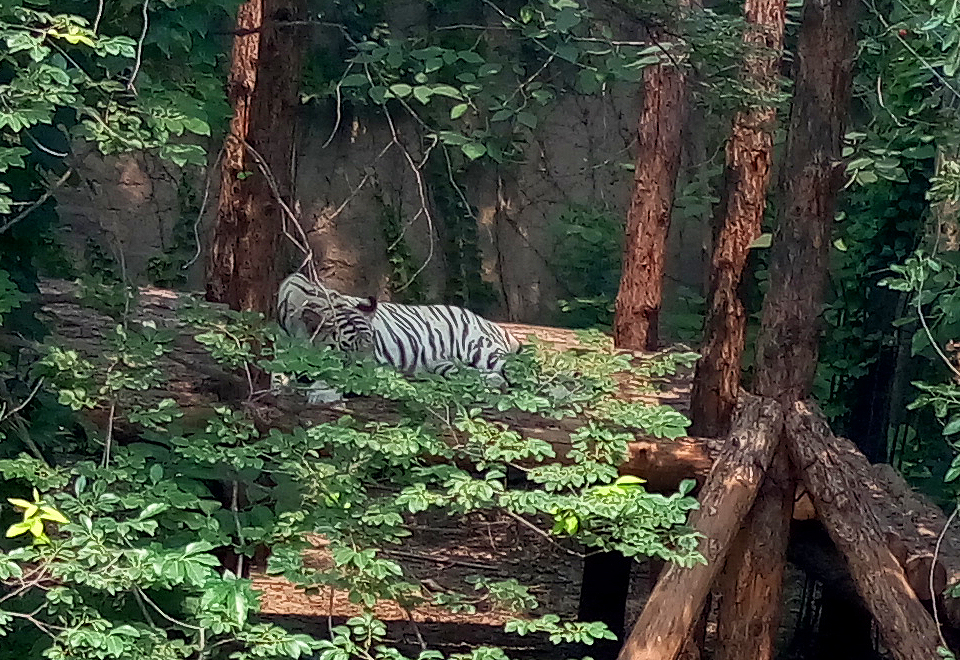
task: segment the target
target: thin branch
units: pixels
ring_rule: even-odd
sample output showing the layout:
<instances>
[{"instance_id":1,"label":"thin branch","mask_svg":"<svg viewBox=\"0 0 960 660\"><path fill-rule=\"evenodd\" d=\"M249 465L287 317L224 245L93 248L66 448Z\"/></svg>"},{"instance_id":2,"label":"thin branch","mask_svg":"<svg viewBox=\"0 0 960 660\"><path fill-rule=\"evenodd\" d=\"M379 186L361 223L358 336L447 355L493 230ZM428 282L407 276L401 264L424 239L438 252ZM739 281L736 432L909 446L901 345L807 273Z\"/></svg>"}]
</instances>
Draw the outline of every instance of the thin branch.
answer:
<instances>
[{"instance_id":1,"label":"thin branch","mask_svg":"<svg viewBox=\"0 0 960 660\"><path fill-rule=\"evenodd\" d=\"M345 69L343 74L335 87L336 101L336 113L335 122L330 134L326 141L321 145L321 149L327 148L334 138L339 128L342 117L342 83L355 63L351 62L349 66Z\"/></svg>"},{"instance_id":2,"label":"thin branch","mask_svg":"<svg viewBox=\"0 0 960 660\"><path fill-rule=\"evenodd\" d=\"M184 628L193 630L197 632L199 637L199 650L202 651L205 645L205 628L192 625L174 618L169 615L165 612L152 600L148 596L139 586L134 586L134 590L139 593L139 596L157 612L164 619L173 624Z\"/></svg>"},{"instance_id":3,"label":"thin branch","mask_svg":"<svg viewBox=\"0 0 960 660\"><path fill-rule=\"evenodd\" d=\"M323 216L328 220L336 218L355 197L374 174L372 171L368 171L357 185L337 208L331 214ZM394 142L390 141L386 145L377 155L374 159L372 164L376 163L385 155L388 150L394 146Z\"/></svg>"},{"instance_id":4,"label":"thin branch","mask_svg":"<svg viewBox=\"0 0 960 660\"><path fill-rule=\"evenodd\" d=\"M98 32L100 22L103 16L105 3L105 0L98 0L98 7L97 11L92 27L93 32Z\"/></svg>"},{"instance_id":5,"label":"thin branch","mask_svg":"<svg viewBox=\"0 0 960 660\"><path fill-rule=\"evenodd\" d=\"M44 153L59 158L65 158L70 154L67 152L59 152L48 147L43 144L28 131L23 132L33 144Z\"/></svg>"},{"instance_id":6,"label":"thin branch","mask_svg":"<svg viewBox=\"0 0 960 660\"><path fill-rule=\"evenodd\" d=\"M109 409L105 439L102 465L104 468L108 467L110 458L114 429L114 424L116 408L116 402L111 402L110 409Z\"/></svg>"},{"instance_id":7,"label":"thin branch","mask_svg":"<svg viewBox=\"0 0 960 660\"><path fill-rule=\"evenodd\" d=\"M934 551L933 561L931 563L929 575L929 588L931 596L932 613L940 639L941 645L946 649L950 648L943 636L937 606L937 595L934 582L935 570L938 564L937 560L943 540L950 526L960 512L960 503L954 509L946 521L943 529L938 536Z\"/></svg>"},{"instance_id":8,"label":"thin branch","mask_svg":"<svg viewBox=\"0 0 960 660\"><path fill-rule=\"evenodd\" d=\"M253 157L266 180L276 201L283 211L285 220L282 227L282 232L286 238L305 254L299 270L307 266L310 277L318 281L315 266L313 262L313 252L299 219L293 212L280 193L276 179L265 160L249 143L245 142L245 148ZM299 240L290 233L288 223L292 223L299 234Z\"/></svg>"},{"instance_id":9,"label":"thin branch","mask_svg":"<svg viewBox=\"0 0 960 660\"><path fill-rule=\"evenodd\" d=\"M446 565L452 565L490 571L495 569L492 565L454 559L447 557L436 557L424 554L395 550L384 550L383 553L388 556L402 557L410 559Z\"/></svg>"},{"instance_id":10,"label":"thin branch","mask_svg":"<svg viewBox=\"0 0 960 660\"><path fill-rule=\"evenodd\" d=\"M27 397L21 403L10 410L6 412L6 404L0 404L0 423L5 421L25 408L36 395L43 383L43 379L41 376Z\"/></svg>"},{"instance_id":11,"label":"thin branch","mask_svg":"<svg viewBox=\"0 0 960 660\"><path fill-rule=\"evenodd\" d=\"M414 631L422 652L427 650L427 645L422 635L417 622L414 618L412 610L409 608L404 608L404 611L410 624Z\"/></svg>"},{"instance_id":12,"label":"thin branch","mask_svg":"<svg viewBox=\"0 0 960 660\"><path fill-rule=\"evenodd\" d=\"M149 0L144 0L142 7L142 31L137 43L135 63L130 79L127 85L127 89L135 93L136 91L134 87L135 81L142 64L142 55L143 47L148 28L149 22L148 10Z\"/></svg>"},{"instance_id":13,"label":"thin branch","mask_svg":"<svg viewBox=\"0 0 960 660\"><path fill-rule=\"evenodd\" d=\"M243 544L243 538L242 529L239 517L239 483L236 479L232 481L231 504L231 511L236 530L239 545ZM237 577L243 576L243 569L244 557L242 553L238 552L236 554L237 559L236 570Z\"/></svg>"},{"instance_id":14,"label":"thin branch","mask_svg":"<svg viewBox=\"0 0 960 660\"><path fill-rule=\"evenodd\" d=\"M222 158L225 146L224 144L220 149L213 165L207 168L206 178L203 197L197 217L193 225L193 232L196 244L196 251L193 257L181 267L185 270L193 265L201 257L201 244L199 232L199 228L207 206L213 174L221 168Z\"/></svg>"},{"instance_id":15,"label":"thin branch","mask_svg":"<svg viewBox=\"0 0 960 660\"><path fill-rule=\"evenodd\" d=\"M538 535L551 544L562 550L566 553L579 558L583 558L584 555L568 548L557 542L542 530L519 515L511 511L504 511L505 514L524 525L535 532Z\"/></svg>"},{"instance_id":16,"label":"thin branch","mask_svg":"<svg viewBox=\"0 0 960 660\"><path fill-rule=\"evenodd\" d=\"M42 205L69 177L73 172L73 168L68 168L68 170L51 186L44 193L41 197L13 218L0 226L0 235L21 221Z\"/></svg>"}]
</instances>

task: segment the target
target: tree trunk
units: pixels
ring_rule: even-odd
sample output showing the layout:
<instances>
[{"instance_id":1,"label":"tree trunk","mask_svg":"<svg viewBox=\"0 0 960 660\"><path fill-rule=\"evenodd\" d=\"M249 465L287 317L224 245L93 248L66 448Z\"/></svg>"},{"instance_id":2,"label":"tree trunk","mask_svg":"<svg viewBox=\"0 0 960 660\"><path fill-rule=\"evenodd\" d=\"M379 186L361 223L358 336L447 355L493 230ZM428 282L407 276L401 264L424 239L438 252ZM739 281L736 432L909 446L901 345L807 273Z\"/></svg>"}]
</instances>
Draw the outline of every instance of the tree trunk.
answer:
<instances>
[{"instance_id":1,"label":"tree trunk","mask_svg":"<svg viewBox=\"0 0 960 660\"><path fill-rule=\"evenodd\" d=\"M865 491L863 482L858 479L857 461L849 458L862 456L849 441L843 441L833 436L826 421L805 404L797 401L789 412L785 423L792 457L796 464L804 466L801 472L803 481L813 498L818 512L836 546L845 556L859 593L873 615L885 644L894 657L902 660L938 657L939 634L933 619L918 600L894 554L888 546L879 521L870 505L870 493Z\"/></svg>"},{"instance_id":2,"label":"tree trunk","mask_svg":"<svg viewBox=\"0 0 960 660\"><path fill-rule=\"evenodd\" d=\"M658 581L619 656L620 660L671 660L677 656L691 631L691 627L701 612L712 582L721 567L731 542L750 508L764 473L769 465L782 430L781 406L768 399L761 399L744 393L739 397L738 412L731 435L702 489L700 509L691 514L689 524L704 536L701 551L707 563L685 568L669 563Z\"/></svg>"},{"instance_id":3,"label":"tree trunk","mask_svg":"<svg viewBox=\"0 0 960 660\"><path fill-rule=\"evenodd\" d=\"M812 385L817 362L821 310L837 193L843 180L844 170L841 160L841 144L851 93L852 72L856 45L856 0L806 0L804 7L797 51L798 67L788 141L784 158L783 211L772 245L769 291L764 301L760 334L758 338L755 391L760 395L775 397L786 405L806 397Z\"/></svg>"},{"instance_id":4,"label":"tree trunk","mask_svg":"<svg viewBox=\"0 0 960 660\"><path fill-rule=\"evenodd\" d=\"M232 309L257 311L272 315L276 288L279 283L278 252L286 219L280 201L291 197L293 186L291 171L296 121L299 105L299 81L304 37L297 27L284 23L300 18L303 12L303 0L248 0L238 10L236 36L234 41L228 94L234 109L221 165L221 186L210 259L207 268L207 300L227 303Z\"/></svg>"},{"instance_id":5,"label":"tree trunk","mask_svg":"<svg viewBox=\"0 0 960 660\"><path fill-rule=\"evenodd\" d=\"M738 660L745 658L768 660L775 656L775 644L780 618L780 607L785 554L793 505L793 492L786 452L781 441L762 484L756 501L732 546L719 581L721 596L718 618L717 660ZM782 483L783 475L788 475L786 483Z\"/></svg>"},{"instance_id":6,"label":"tree trunk","mask_svg":"<svg viewBox=\"0 0 960 660\"><path fill-rule=\"evenodd\" d=\"M772 247L769 291L765 297L757 346L755 393L775 399L786 406L810 394L818 358L819 324L835 204L844 169L840 163L843 127L850 99L855 46L855 0L806 0L798 39L796 83L782 181L783 209ZM755 634L753 645L761 651L752 656L763 659L772 657L779 614L795 482L787 459L774 461L752 519L756 526L741 531L742 563L732 567L725 600L733 606L725 612L729 621L721 627L728 635L745 626ZM740 593L750 593L749 603L742 599Z\"/></svg>"},{"instance_id":7,"label":"tree trunk","mask_svg":"<svg viewBox=\"0 0 960 660\"><path fill-rule=\"evenodd\" d=\"M666 240L669 228L681 152L681 133L686 111L685 81L683 72L671 62L646 68L643 86L643 102L638 129L638 148L635 169L634 190L627 216L623 265L615 309L614 338L617 347L639 350L656 350L659 342L658 327L661 304Z\"/></svg>"},{"instance_id":8,"label":"tree trunk","mask_svg":"<svg viewBox=\"0 0 960 660\"><path fill-rule=\"evenodd\" d=\"M692 427L698 435L717 437L727 434L740 383L740 376L746 319L739 289L751 244L760 236L771 169L776 112L774 107L760 107L739 111L734 118L732 134L727 143L725 188L721 202L717 209L719 233L714 242L704 341L692 392ZM770 94L776 92L785 18L785 0L746 0L744 11L745 19L751 26L745 37L746 46L758 49L745 60L745 76L761 93Z\"/></svg>"},{"instance_id":9,"label":"tree trunk","mask_svg":"<svg viewBox=\"0 0 960 660\"><path fill-rule=\"evenodd\" d=\"M603 621L618 638L614 640L600 640L593 645L590 655L597 660L616 659L624 633L624 620L633 558L624 556L620 551L590 553L584 559L578 615L580 621Z\"/></svg>"}]
</instances>

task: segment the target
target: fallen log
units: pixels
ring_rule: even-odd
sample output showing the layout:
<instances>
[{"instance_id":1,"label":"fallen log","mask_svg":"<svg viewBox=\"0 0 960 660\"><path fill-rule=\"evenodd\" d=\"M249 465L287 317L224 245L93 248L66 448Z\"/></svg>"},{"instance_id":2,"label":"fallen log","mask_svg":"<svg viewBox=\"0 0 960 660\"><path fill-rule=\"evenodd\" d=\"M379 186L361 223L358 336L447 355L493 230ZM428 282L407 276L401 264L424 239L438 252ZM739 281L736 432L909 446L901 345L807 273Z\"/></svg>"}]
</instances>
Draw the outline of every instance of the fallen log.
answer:
<instances>
[{"instance_id":1,"label":"fallen log","mask_svg":"<svg viewBox=\"0 0 960 660\"><path fill-rule=\"evenodd\" d=\"M731 542L754 501L763 476L769 466L782 429L782 411L775 401L741 393L730 435L702 489L700 509L691 514L690 525L704 536L700 549L707 563L685 568L671 563L663 572L619 654L619 660L672 660L676 658L702 609L711 585L723 562Z\"/></svg>"},{"instance_id":2,"label":"fallen log","mask_svg":"<svg viewBox=\"0 0 960 660\"><path fill-rule=\"evenodd\" d=\"M173 398L183 409L185 417L201 420L210 413L213 406L223 401L243 401L249 388L245 380L226 371L211 358L208 351L187 334L177 336L174 350L158 359L157 365L168 379L164 389L146 393L146 398ZM650 491L673 492L682 480L692 478L702 483L712 466L722 443L714 439L680 438L674 440L637 435L635 442L630 443L627 460L620 468L621 474L643 477ZM89 357L101 353L109 331L117 325L115 320L81 303L76 284L57 280L43 280L40 299L46 320L61 344ZM245 407L262 431L272 427L289 430L296 426L332 421L347 413L370 421L389 422L400 418L388 402L362 397L352 398L334 405L307 405L299 394L279 397L263 396L246 402ZM569 438L583 423L576 419L553 420L530 414L512 412L489 417L528 437L541 439L553 445L556 455L563 457L571 447ZM178 328L184 326L177 316L182 303L177 292L155 288L142 288L132 313L135 320L152 322L159 327ZM535 335L559 347L575 349L579 344L573 331L512 324L510 330L520 336ZM687 383L672 384L665 394L640 391L642 383L626 382L619 384L628 398L648 400L652 403L678 403L677 395L687 387ZM116 433L136 436L138 429L124 429L121 422Z\"/></svg>"},{"instance_id":3,"label":"fallen log","mask_svg":"<svg viewBox=\"0 0 960 660\"><path fill-rule=\"evenodd\" d=\"M875 512L865 488L869 483L866 460L851 442L834 437L825 420L809 404L798 402L790 407L785 420L787 447L805 485L811 494L820 517L837 547L845 557L858 591L875 619L885 645L895 658L906 660L936 657L940 639L936 625L911 588L897 559L888 546L880 521Z\"/></svg>"},{"instance_id":4,"label":"fallen log","mask_svg":"<svg viewBox=\"0 0 960 660\"><path fill-rule=\"evenodd\" d=\"M908 581L921 600L929 598L929 566L934 565L934 591L960 583L960 538L948 534L935 554L935 545L947 518L938 507L913 490L890 466L870 466L861 455L861 487L882 524L885 542L905 570ZM209 357L208 351L187 336L178 337L176 350L161 359L158 365L169 378L165 390L156 392L157 398L172 397L184 408L187 415L203 419L219 401L239 401L245 396L247 382L223 369ZM628 456L619 473L645 478L650 491L673 492L682 479L695 478L702 486L723 446L723 439L687 437L668 440L638 435L629 446ZM40 299L44 315L60 344L91 356L103 350L106 332L116 324L111 318L80 303L77 285L57 280L43 280ZM265 398L247 404L250 412L263 428L337 419L345 410L358 416L385 421L383 402L360 398L348 400L343 408L304 405L301 399L293 396L276 399ZM549 442L560 457L570 448L569 435L578 425L577 420L547 420L534 415L506 415L500 420L519 433ZM147 287L141 290L134 317L166 327L178 327L179 300L176 291ZM578 343L574 331L515 325L509 329L519 335L536 334L560 346L573 347ZM682 381L671 385L671 392L658 398L683 410L688 383ZM948 599L940 605L950 625L960 629L960 610L957 599ZM0 333L0 346L34 351L37 344L12 335ZM804 494L794 509L794 519L810 518L814 514Z\"/></svg>"}]
</instances>

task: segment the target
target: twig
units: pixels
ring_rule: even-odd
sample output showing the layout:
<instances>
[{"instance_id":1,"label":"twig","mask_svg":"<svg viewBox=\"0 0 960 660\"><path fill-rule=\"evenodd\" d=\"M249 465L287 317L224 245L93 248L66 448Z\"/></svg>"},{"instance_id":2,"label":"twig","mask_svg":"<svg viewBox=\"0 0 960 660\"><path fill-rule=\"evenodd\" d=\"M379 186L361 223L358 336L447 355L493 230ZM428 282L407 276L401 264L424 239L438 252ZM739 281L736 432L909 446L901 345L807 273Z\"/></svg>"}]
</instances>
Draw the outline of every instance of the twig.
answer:
<instances>
[{"instance_id":1,"label":"twig","mask_svg":"<svg viewBox=\"0 0 960 660\"><path fill-rule=\"evenodd\" d=\"M390 550L384 550L383 554L390 556L404 557L416 560L426 561L443 565L452 565L481 570L493 570L492 565L453 559L446 557L435 557L428 555L418 553Z\"/></svg>"},{"instance_id":2,"label":"twig","mask_svg":"<svg viewBox=\"0 0 960 660\"><path fill-rule=\"evenodd\" d=\"M9 616L16 618L20 618L28 621L34 625L45 634L54 639L57 637L50 629L54 629L65 632L66 628L52 624L42 622L38 620L30 614L23 613L7 610L3 612Z\"/></svg>"},{"instance_id":3,"label":"twig","mask_svg":"<svg viewBox=\"0 0 960 660\"><path fill-rule=\"evenodd\" d=\"M332 585L327 588L329 592L327 617L328 631L330 636L333 637L333 615L334 599L335 591Z\"/></svg>"},{"instance_id":4,"label":"twig","mask_svg":"<svg viewBox=\"0 0 960 660\"><path fill-rule=\"evenodd\" d=\"M938 536L935 546L933 560L931 563L929 575L929 587L931 598L932 613L936 626L942 647L946 649L950 648L943 636L937 606L937 594L935 590L934 581L935 571L937 564L937 560L943 540L950 526L960 512L960 503L954 509L946 521L943 529Z\"/></svg>"},{"instance_id":5,"label":"twig","mask_svg":"<svg viewBox=\"0 0 960 660\"><path fill-rule=\"evenodd\" d=\"M355 63L351 62L349 66L345 69L343 74L335 87L336 99L336 113L335 122L330 134L326 141L321 145L321 149L325 149L333 140L339 128L342 117L342 83Z\"/></svg>"},{"instance_id":6,"label":"twig","mask_svg":"<svg viewBox=\"0 0 960 660\"><path fill-rule=\"evenodd\" d=\"M406 614L409 622L414 631L421 649L421 651L426 651L427 647L426 643L422 635L416 620L414 619L412 611L408 608L403 608Z\"/></svg>"},{"instance_id":7,"label":"twig","mask_svg":"<svg viewBox=\"0 0 960 660\"><path fill-rule=\"evenodd\" d=\"M92 27L93 32L97 32L104 12L104 8L105 0L98 0L98 7L97 11Z\"/></svg>"},{"instance_id":8,"label":"twig","mask_svg":"<svg viewBox=\"0 0 960 660\"><path fill-rule=\"evenodd\" d=\"M236 530L239 545L243 545L243 535L238 513L239 503L239 483L236 479L232 481L231 506L231 510ZM243 574L243 569L244 557L242 553L237 552L236 574L239 579Z\"/></svg>"},{"instance_id":9,"label":"twig","mask_svg":"<svg viewBox=\"0 0 960 660\"><path fill-rule=\"evenodd\" d=\"M0 235L21 221L45 202L69 177L73 172L73 168L68 168L66 172L51 186L45 191L43 195L12 219L0 226Z\"/></svg>"},{"instance_id":10,"label":"twig","mask_svg":"<svg viewBox=\"0 0 960 660\"><path fill-rule=\"evenodd\" d=\"M41 376L27 397L21 403L10 410L6 411L6 404L0 404L0 423L5 421L25 408L36 395L43 383L43 379Z\"/></svg>"},{"instance_id":11,"label":"twig","mask_svg":"<svg viewBox=\"0 0 960 660\"><path fill-rule=\"evenodd\" d=\"M531 529L545 540L568 554L582 559L584 555L566 547L552 539L549 535L542 530L531 523L521 516L511 511L504 511L505 514L510 517Z\"/></svg>"},{"instance_id":12,"label":"twig","mask_svg":"<svg viewBox=\"0 0 960 660\"><path fill-rule=\"evenodd\" d=\"M152 607L158 614L169 622L173 624L184 628L193 630L198 632L199 638L199 650L202 651L205 645L205 628L192 625L174 618L165 612L153 601L143 591L139 586L134 586L134 590L138 592L141 598Z\"/></svg>"},{"instance_id":13,"label":"twig","mask_svg":"<svg viewBox=\"0 0 960 660\"><path fill-rule=\"evenodd\" d=\"M201 257L201 243L199 233L199 228L206 209L209 197L210 187L213 175L221 166L221 161L225 146L221 146L214 163L207 170L204 192L200 208L197 217L193 225L193 231L196 244L196 251L193 257L181 267L185 270L193 265Z\"/></svg>"},{"instance_id":14,"label":"twig","mask_svg":"<svg viewBox=\"0 0 960 660\"><path fill-rule=\"evenodd\" d=\"M149 24L148 10L149 0L143 0L142 13L143 22L141 34L137 44L135 62L133 70L129 81L127 85L127 89L135 93L136 91L134 87L135 81L142 64L142 55L143 47Z\"/></svg>"},{"instance_id":15,"label":"twig","mask_svg":"<svg viewBox=\"0 0 960 660\"><path fill-rule=\"evenodd\" d=\"M102 465L104 468L108 467L110 456L113 437L115 411L116 409L116 402L111 402L108 417L107 427L106 431L104 451Z\"/></svg>"},{"instance_id":16,"label":"twig","mask_svg":"<svg viewBox=\"0 0 960 660\"><path fill-rule=\"evenodd\" d=\"M33 144L44 153L59 158L65 158L70 154L67 152L60 152L44 145L28 131L24 131L24 133Z\"/></svg>"},{"instance_id":17,"label":"twig","mask_svg":"<svg viewBox=\"0 0 960 660\"><path fill-rule=\"evenodd\" d=\"M299 249L304 253L304 259L299 268L308 267L308 274L314 279L319 281L313 261L313 252L299 219L293 212L280 193L277 182L264 158L249 143L244 142L245 147L253 157L266 180L278 204L284 213L285 221L282 228L283 234ZM293 236L288 229L288 221L296 228L302 242Z\"/></svg>"},{"instance_id":18,"label":"twig","mask_svg":"<svg viewBox=\"0 0 960 660\"><path fill-rule=\"evenodd\" d=\"M395 290L401 292L410 286L433 258L435 246L435 235L433 218L430 212L427 197L427 191L421 170L429 155L438 142L436 138L425 152L422 161L418 166L406 147L400 142L398 133L392 117L384 106L384 113L391 131L393 141L401 150L416 179L421 208L411 221L402 229L400 235L394 243L395 246L404 236L406 229L417 219L422 215L426 218L429 235L429 244L428 253L424 261L405 283Z\"/></svg>"},{"instance_id":19,"label":"twig","mask_svg":"<svg viewBox=\"0 0 960 660\"><path fill-rule=\"evenodd\" d=\"M364 176L358 184L354 188L347 197L331 214L325 215L326 220L331 220L336 218L355 197L373 175L373 172L366 172ZM372 163L377 163L386 153L395 144L392 140L380 151L374 159Z\"/></svg>"}]
</instances>

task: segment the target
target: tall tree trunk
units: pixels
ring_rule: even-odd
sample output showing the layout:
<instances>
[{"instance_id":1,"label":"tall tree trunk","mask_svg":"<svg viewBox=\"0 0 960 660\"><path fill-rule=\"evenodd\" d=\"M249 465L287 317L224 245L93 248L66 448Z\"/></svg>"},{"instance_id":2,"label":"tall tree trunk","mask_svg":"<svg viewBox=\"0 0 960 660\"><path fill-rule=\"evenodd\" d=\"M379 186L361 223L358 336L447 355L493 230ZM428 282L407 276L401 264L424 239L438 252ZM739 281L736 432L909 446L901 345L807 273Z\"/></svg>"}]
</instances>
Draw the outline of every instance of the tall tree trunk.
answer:
<instances>
[{"instance_id":1,"label":"tall tree trunk","mask_svg":"<svg viewBox=\"0 0 960 660\"><path fill-rule=\"evenodd\" d=\"M615 310L614 337L616 346L637 350L655 350L658 346L658 328L661 305L666 240L669 228L681 152L681 133L687 106L684 73L674 62L667 62L646 68L643 85L643 103L638 128L638 148L635 169L634 189L627 217L623 265ZM683 6L690 4L681 0Z\"/></svg>"},{"instance_id":2,"label":"tall tree trunk","mask_svg":"<svg viewBox=\"0 0 960 660\"><path fill-rule=\"evenodd\" d=\"M304 37L290 21L303 17L303 0L249 0L239 7L228 92L234 111L221 165L221 187L210 257L207 268L207 300L227 303L231 308L259 311L269 315L273 309L276 288L279 282L278 254L285 218L278 196L289 200L293 185L290 167L294 148L294 133L299 103L299 83Z\"/></svg>"},{"instance_id":3,"label":"tall tree trunk","mask_svg":"<svg viewBox=\"0 0 960 660\"><path fill-rule=\"evenodd\" d=\"M239 8L227 91L234 110L223 152L220 194L207 274L206 296L208 300L227 303L232 309L258 311L271 317L275 304L276 289L279 282L278 253L285 220L280 199L290 199L293 186L291 170L296 122L299 105L299 81L304 37L289 22L303 17L303 0L248 0ZM222 566L241 576L249 575L251 564L230 545L218 551ZM226 483L222 502L227 509L244 505L247 500L245 483ZM258 384L264 384L267 376L258 371L253 375Z\"/></svg>"},{"instance_id":4,"label":"tall tree trunk","mask_svg":"<svg viewBox=\"0 0 960 660\"><path fill-rule=\"evenodd\" d=\"M757 107L739 111L734 117L732 134L727 143L725 188L721 202L717 209L719 233L714 242L709 299L702 356L697 366L691 401L693 434L718 437L727 434L740 383L740 374L746 321L744 307L739 295L739 288L751 245L760 234L771 170L776 111L775 107ZM745 63L745 77L761 93L771 94L776 92L785 18L785 0L746 0L744 11L745 19L751 26L745 36L746 45L757 50L748 54Z\"/></svg>"},{"instance_id":5,"label":"tall tree trunk","mask_svg":"<svg viewBox=\"0 0 960 660\"><path fill-rule=\"evenodd\" d=\"M757 349L755 393L776 399L786 407L810 394L818 360L819 322L828 267L827 260L837 194L842 183L841 144L850 97L856 42L855 34L857 0L805 0L797 49L798 65L782 183L783 208L772 247L769 291L765 297ZM735 567L728 594L750 589L751 601L726 612L728 623L720 628L731 636L735 628L749 627L755 632L754 647L760 652L751 656L762 660L772 657L779 615L791 513L796 483L782 445L765 478L766 484L756 502L750 520L763 527L764 533L741 532L745 560Z\"/></svg>"},{"instance_id":6,"label":"tall tree trunk","mask_svg":"<svg viewBox=\"0 0 960 660\"><path fill-rule=\"evenodd\" d=\"M755 389L761 395L775 397L786 405L806 397L810 392L817 363L822 301L837 194L843 181L844 169L841 160L841 144L850 97L856 43L855 0L806 0L804 7L797 51L798 69L783 171L783 209L772 247L769 291L764 301L760 334L758 338Z\"/></svg>"}]
</instances>

